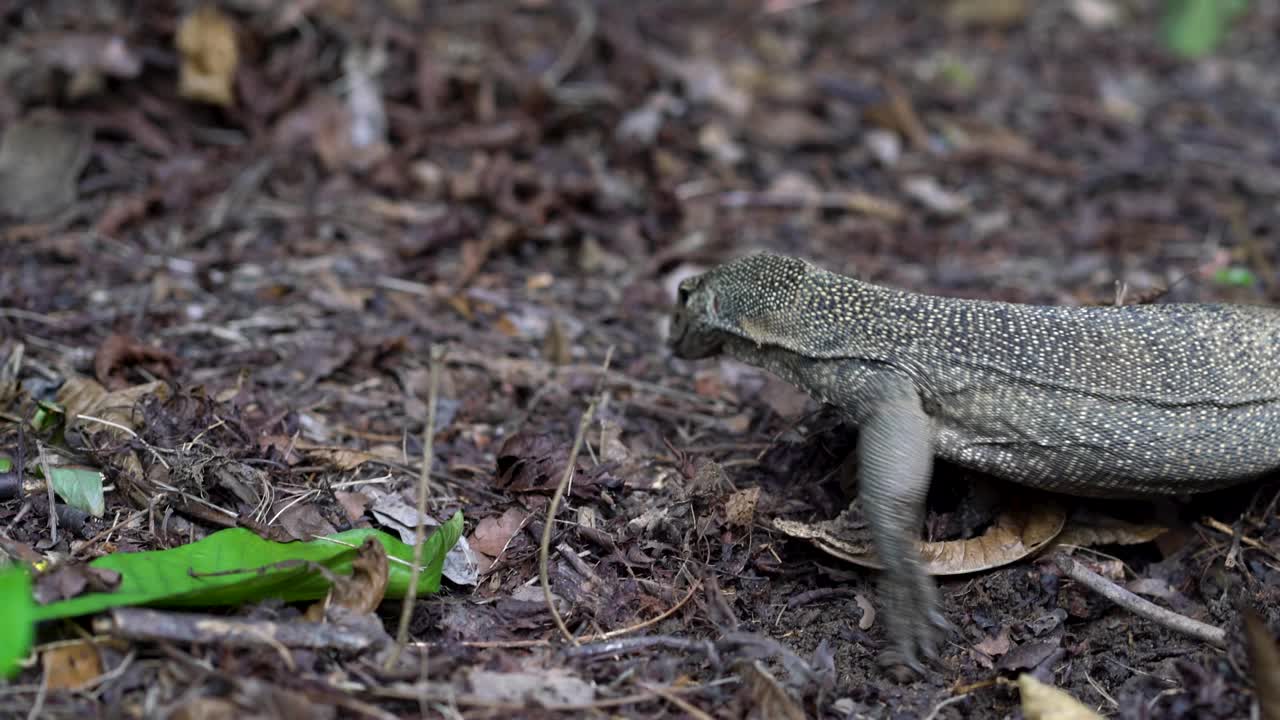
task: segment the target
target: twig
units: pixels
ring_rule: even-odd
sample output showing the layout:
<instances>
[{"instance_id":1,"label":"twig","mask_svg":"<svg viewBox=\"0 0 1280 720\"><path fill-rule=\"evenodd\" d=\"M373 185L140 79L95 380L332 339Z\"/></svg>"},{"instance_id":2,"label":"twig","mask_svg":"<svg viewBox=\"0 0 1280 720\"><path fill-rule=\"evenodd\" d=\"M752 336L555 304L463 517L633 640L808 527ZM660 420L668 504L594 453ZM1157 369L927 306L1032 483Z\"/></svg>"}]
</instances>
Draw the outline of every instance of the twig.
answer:
<instances>
[{"instance_id":1,"label":"twig","mask_svg":"<svg viewBox=\"0 0 1280 720\"><path fill-rule=\"evenodd\" d=\"M157 449L152 446L140 437L137 432L126 426L104 419L93 416L82 414L76 414L75 419L88 422L98 423L123 432L132 438L138 441L152 453L161 464L168 470L173 470Z\"/></svg>"},{"instance_id":2,"label":"twig","mask_svg":"<svg viewBox=\"0 0 1280 720\"><path fill-rule=\"evenodd\" d=\"M701 581L692 581L688 593L672 607L655 617L630 626L598 634L593 639L601 639L606 640L635 632L654 625L672 615L689 601L702 585Z\"/></svg>"},{"instance_id":3,"label":"twig","mask_svg":"<svg viewBox=\"0 0 1280 720\"><path fill-rule=\"evenodd\" d=\"M858 213L896 223L904 220L906 213L902 206L891 200L858 191L835 191L821 192L810 196L796 193L776 192L726 191L719 195L718 201L720 208L733 209L753 208L768 209L817 209Z\"/></svg>"},{"instance_id":4,"label":"twig","mask_svg":"<svg viewBox=\"0 0 1280 720\"><path fill-rule=\"evenodd\" d=\"M606 354L592 399L580 421L565 470L549 504L543 530L539 552L539 573L543 594L553 619L564 638L577 646L578 640L567 628L555 605L549 582L548 563L551 539L556 515L560 503L572 478L578 456L582 446L587 429L590 425L603 391L603 379L607 374L614 349L611 345Z\"/></svg>"},{"instance_id":5,"label":"twig","mask_svg":"<svg viewBox=\"0 0 1280 720\"><path fill-rule=\"evenodd\" d=\"M424 519L426 514L435 429L435 420L438 403L439 381L445 353L443 346L433 344L430 349L429 391L426 426L424 432L424 450L418 485L417 504L417 519L413 557L409 583L403 603L397 634L396 645L389 654L384 667L389 671L398 661L401 653L408 640L409 625L412 615L421 568L425 531Z\"/></svg>"},{"instance_id":6,"label":"twig","mask_svg":"<svg viewBox=\"0 0 1280 720\"><path fill-rule=\"evenodd\" d=\"M713 717L695 706L691 703L679 697L665 688L643 683L638 684L643 688L658 695L685 712L688 716L700 720L713 720Z\"/></svg>"},{"instance_id":7,"label":"twig","mask_svg":"<svg viewBox=\"0 0 1280 720\"><path fill-rule=\"evenodd\" d=\"M1138 615L1176 632L1201 640L1217 647L1225 647L1225 630L1200 622L1163 608L1134 594L1081 565L1065 554L1057 553L1053 558L1056 565L1063 573L1102 596Z\"/></svg>"},{"instance_id":8,"label":"twig","mask_svg":"<svg viewBox=\"0 0 1280 720\"><path fill-rule=\"evenodd\" d=\"M554 89L574 67L596 30L597 18L594 6L585 0L578 0L574 4L577 15L577 22L572 36L555 62L542 73L540 80L543 88L547 90Z\"/></svg>"},{"instance_id":9,"label":"twig","mask_svg":"<svg viewBox=\"0 0 1280 720\"><path fill-rule=\"evenodd\" d=\"M961 701L967 698L968 694L958 694L945 699L936 704L925 720L934 720L938 715L942 709L950 705Z\"/></svg>"},{"instance_id":10,"label":"twig","mask_svg":"<svg viewBox=\"0 0 1280 720\"><path fill-rule=\"evenodd\" d=\"M42 473L44 474L49 505L48 510L49 528L51 537L50 541L51 545L56 545L58 538L57 514L55 510L55 500L54 482L51 469L43 443L38 441L37 446Z\"/></svg>"}]
</instances>

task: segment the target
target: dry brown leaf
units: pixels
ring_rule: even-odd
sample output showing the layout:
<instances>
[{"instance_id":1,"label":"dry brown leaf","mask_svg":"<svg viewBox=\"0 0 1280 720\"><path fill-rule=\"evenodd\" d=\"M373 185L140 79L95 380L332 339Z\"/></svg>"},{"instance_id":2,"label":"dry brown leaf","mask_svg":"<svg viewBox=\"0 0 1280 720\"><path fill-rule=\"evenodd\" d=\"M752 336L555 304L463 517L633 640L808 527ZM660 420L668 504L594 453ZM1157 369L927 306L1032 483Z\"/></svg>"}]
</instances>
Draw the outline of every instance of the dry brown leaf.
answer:
<instances>
[{"instance_id":1,"label":"dry brown leaf","mask_svg":"<svg viewBox=\"0 0 1280 720\"><path fill-rule=\"evenodd\" d=\"M998 657L1008 652L1011 647L1011 641L1008 627L1002 627L997 634L988 636L973 646L974 649L989 657Z\"/></svg>"},{"instance_id":2,"label":"dry brown leaf","mask_svg":"<svg viewBox=\"0 0 1280 720\"><path fill-rule=\"evenodd\" d=\"M857 593L854 597L855 602L863 613L858 623L858 627L863 630L868 630L874 625L876 618L876 613L873 604L868 597L861 593Z\"/></svg>"},{"instance_id":3,"label":"dry brown leaf","mask_svg":"<svg viewBox=\"0 0 1280 720\"><path fill-rule=\"evenodd\" d=\"M334 495L339 504L342 508L349 521L355 523L362 519L371 500L366 494L358 492L335 491Z\"/></svg>"},{"instance_id":4,"label":"dry brown leaf","mask_svg":"<svg viewBox=\"0 0 1280 720\"><path fill-rule=\"evenodd\" d=\"M1244 625L1250 669L1263 720L1280 720L1280 652L1275 639L1264 621L1254 609L1246 606L1243 610Z\"/></svg>"},{"instance_id":5,"label":"dry brown leaf","mask_svg":"<svg viewBox=\"0 0 1280 720\"><path fill-rule=\"evenodd\" d=\"M741 527L749 527L754 520L756 509L760 495L760 487L753 487L734 492L728 499L725 506L726 518L729 525Z\"/></svg>"},{"instance_id":6,"label":"dry brown leaf","mask_svg":"<svg viewBox=\"0 0 1280 720\"><path fill-rule=\"evenodd\" d=\"M74 690L85 686L102 675L101 659L96 645L92 641L83 640L53 646L42 653L42 663L45 682L50 690Z\"/></svg>"},{"instance_id":7,"label":"dry brown leaf","mask_svg":"<svg viewBox=\"0 0 1280 720\"><path fill-rule=\"evenodd\" d=\"M310 448L305 450L307 456L327 463L342 471L353 470L368 462L379 459L374 455L368 452L346 448L327 447L329 448Z\"/></svg>"},{"instance_id":8,"label":"dry brown leaf","mask_svg":"<svg viewBox=\"0 0 1280 720\"><path fill-rule=\"evenodd\" d=\"M758 660L742 666L742 676L745 681L742 692L746 694L744 705L749 708L747 718L758 719L805 720L807 715L775 677Z\"/></svg>"},{"instance_id":9,"label":"dry brown leaf","mask_svg":"<svg viewBox=\"0 0 1280 720\"><path fill-rule=\"evenodd\" d=\"M369 536L359 548L353 561L351 575L337 577L325 599L314 604L307 611L307 620L322 621L326 609L333 607L343 607L357 614L365 614L373 612L383 600L388 580L388 561L385 548L376 538Z\"/></svg>"},{"instance_id":10,"label":"dry brown leaf","mask_svg":"<svg viewBox=\"0 0 1280 720\"><path fill-rule=\"evenodd\" d=\"M1025 0L952 0L946 11L947 21L962 26L986 26L998 28L1007 28L1023 21L1029 11L1029 2Z\"/></svg>"},{"instance_id":11,"label":"dry brown leaf","mask_svg":"<svg viewBox=\"0 0 1280 720\"><path fill-rule=\"evenodd\" d=\"M238 51L235 26L214 4L205 4L183 18L177 32L176 45L181 57L179 92L181 96L190 100L230 107L234 104L234 79L238 62Z\"/></svg>"},{"instance_id":12,"label":"dry brown leaf","mask_svg":"<svg viewBox=\"0 0 1280 720\"><path fill-rule=\"evenodd\" d=\"M1067 525L1055 541L1057 544L1087 547L1110 544L1130 545L1152 541L1167 532L1168 528L1161 525L1132 523L1096 513L1080 511L1072 515Z\"/></svg>"},{"instance_id":13,"label":"dry brown leaf","mask_svg":"<svg viewBox=\"0 0 1280 720\"><path fill-rule=\"evenodd\" d=\"M166 383L157 381L109 392L94 380L80 376L67 377L54 399L65 409L67 428L81 428L88 435L101 435L110 439L111 444L124 444L133 437L137 406L144 397L152 396L162 401L169 397L170 389ZM141 462L133 450L124 448L112 458L111 463L118 471L135 481L141 481L145 475Z\"/></svg>"},{"instance_id":14,"label":"dry brown leaf","mask_svg":"<svg viewBox=\"0 0 1280 720\"><path fill-rule=\"evenodd\" d=\"M978 537L964 540L916 543L927 572L933 575L965 574L1007 565L1040 550L1061 532L1066 518L1065 510L1057 505L1046 503L1031 509L1022 509L1003 513L986 533ZM835 519L812 524L780 519L773 520L774 527L788 536L812 541L818 548L834 556L856 564L879 569L883 567L875 556L868 529L854 524L847 510Z\"/></svg>"},{"instance_id":15,"label":"dry brown leaf","mask_svg":"<svg viewBox=\"0 0 1280 720\"><path fill-rule=\"evenodd\" d=\"M1022 701L1022 712L1027 720L1103 720L1102 716L1089 709L1068 693L1058 688L1042 683L1031 675L1023 672L1018 679L1018 685Z\"/></svg>"},{"instance_id":16,"label":"dry brown leaf","mask_svg":"<svg viewBox=\"0 0 1280 720\"><path fill-rule=\"evenodd\" d=\"M500 516L482 518L471 535L470 541L472 548L477 551L494 558L500 556L510 542L512 537L519 531L526 517L525 513L517 508L509 508Z\"/></svg>"},{"instance_id":17,"label":"dry brown leaf","mask_svg":"<svg viewBox=\"0 0 1280 720\"><path fill-rule=\"evenodd\" d=\"M97 380L110 390L117 390L128 386L127 376L129 367L139 366L150 374L167 380L179 364L179 358L171 352L145 345L130 336L116 333L109 336L100 344L94 358L94 373Z\"/></svg>"}]
</instances>

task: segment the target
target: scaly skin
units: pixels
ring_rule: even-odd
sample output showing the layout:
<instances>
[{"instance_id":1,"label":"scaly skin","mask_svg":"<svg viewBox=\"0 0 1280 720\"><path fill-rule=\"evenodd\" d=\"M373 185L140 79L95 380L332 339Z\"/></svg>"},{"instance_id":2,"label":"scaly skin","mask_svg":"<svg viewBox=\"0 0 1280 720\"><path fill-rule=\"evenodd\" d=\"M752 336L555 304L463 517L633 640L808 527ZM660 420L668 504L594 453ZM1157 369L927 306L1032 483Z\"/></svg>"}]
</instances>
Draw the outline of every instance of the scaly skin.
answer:
<instances>
[{"instance_id":1,"label":"scaly skin","mask_svg":"<svg viewBox=\"0 0 1280 720\"><path fill-rule=\"evenodd\" d=\"M1132 497L1202 492L1250 480L1280 467L1280 310L1218 303L1079 307L1038 306L938 297L884 288L823 270L796 258L762 253L730 262L681 284L670 340L675 355L692 360L723 353L775 373L840 411L861 430L857 456L860 490L879 556L886 567L882 593L891 637L905 664L920 670L919 656L936 657L939 629L946 627L933 582L924 571L910 538L920 530L933 456L1032 487L1081 496Z\"/></svg>"}]
</instances>

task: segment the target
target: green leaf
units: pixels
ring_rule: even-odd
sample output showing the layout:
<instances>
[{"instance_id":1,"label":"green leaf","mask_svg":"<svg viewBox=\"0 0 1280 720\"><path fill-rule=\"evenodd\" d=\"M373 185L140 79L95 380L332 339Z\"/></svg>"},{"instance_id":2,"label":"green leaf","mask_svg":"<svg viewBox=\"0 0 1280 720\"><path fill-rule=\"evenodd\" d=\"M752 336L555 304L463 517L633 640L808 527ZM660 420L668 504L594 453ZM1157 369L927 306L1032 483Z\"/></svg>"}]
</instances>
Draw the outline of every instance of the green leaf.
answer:
<instances>
[{"instance_id":1,"label":"green leaf","mask_svg":"<svg viewBox=\"0 0 1280 720\"><path fill-rule=\"evenodd\" d=\"M201 541L168 550L112 554L95 559L90 566L118 571L123 578L115 592L84 595L35 608L36 619L43 620L89 614L115 607L135 605L182 607L233 605L274 597L287 601L311 600L325 596L330 582L302 562L282 567L277 563L300 560L315 563L339 574L349 574L356 549L368 536L374 536L384 545L390 558L387 597L403 598L409 586L410 566L395 561L395 557L411 564L413 548L378 530L356 529L330 536L344 545L320 539L308 542L279 543L266 540L243 528L231 528L214 533ZM463 518L460 511L426 538L423 550L424 566L417 585L419 595L438 592L445 556L462 534ZM209 574L236 571L222 576Z\"/></svg>"},{"instance_id":2,"label":"green leaf","mask_svg":"<svg viewBox=\"0 0 1280 720\"><path fill-rule=\"evenodd\" d=\"M11 677L19 668L19 662L28 655L34 634L34 603L31 591L29 575L25 569L18 567L10 567L0 570L0 606L5 609L0 615L0 677Z\"/></svg>"},{"instance_id":3,"label":"green leaf","mask_svg":"<svg viewBox=\"0 0 1280 720\"><path fill-rule=\"evenodd\" d=\"M41 400L37 404L37 409L32 418L31 425L38 432L44 432L60 425L65 417L65 410L56 403Z\"/></svg>"},{"instance_id":4,"label":"green leaf","mask_svg":"<svg viewBox=\"0 0 1280 720\"><path fill-rule=\"evenodd\" d=\"M103 489L103 474L91 468L75 466L56 466L49 469L52 476L49 480L55 492L69 505L86 512L95 517L102 517L105 511L105 503Z\"/></svg>"},{"instance_id":5,"label":"green leaf","mask_svg":"<svg viewBox=\"0 0 1280 720\"><path fill-rule=\"evenodd\" d=\"M0 455L0 473L7 473L13 471L13 462L12 458L6 455Z\"/></svg>"},{"instance_id":6,"label":"green leaf","mask_svg":"<svg viewBox=\"0 0 1280 720\"><path fill-rule=\"evenodd\" d=\"M1218 45L1232 19L1246 8L1248 0L1167 0L1162 32L1163 41L1170 50L1187 58L1198 58L1212 53Z\"/></svg>"},{"instance_id":7,"label":"green leaf","mask_svg":"<svg viewBox=\"0 0 1280 720\"><path fill-rule=\"evenodd\" d=\"M1214 274L1213 279L1216 284L1233 287L1253 287L1257 282L1257 278L1249 269L1235 266L1218 269Z\"/></svg>"}]
</instances>

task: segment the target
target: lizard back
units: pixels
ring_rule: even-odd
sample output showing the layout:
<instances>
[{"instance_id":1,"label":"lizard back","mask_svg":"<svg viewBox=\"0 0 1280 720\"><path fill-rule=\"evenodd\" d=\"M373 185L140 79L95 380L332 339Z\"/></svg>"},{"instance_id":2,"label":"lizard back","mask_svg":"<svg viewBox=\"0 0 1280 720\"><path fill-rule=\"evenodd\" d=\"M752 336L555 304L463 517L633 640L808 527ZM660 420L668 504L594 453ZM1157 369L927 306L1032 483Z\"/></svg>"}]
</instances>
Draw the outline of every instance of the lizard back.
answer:
<instances>
[{"instance_id":1,"label":"lizard back","mask_svg":"<svg viewBox=\"0 0 1280 720\"><path fill-rule=\"evenodd\" d=\"M752 292L721 293L717 300L717 323L725 330L757 345L779 348L815 364L803 374L816 384L831 384L830 363L840 364L840 382L850 386L877 367L891 367L912 377L935 420L937 453L959 463L1027 484L1081 494L1145 494L1200 490L1236 482L1280 466L1280 311L1264 307L1216 304L1184 304L1083 307L1039 306L930 296L885 288L831 273L794 258L764 254L729 264L726 288L751 276ZM824 397L851 397L846 388L817 388Z\"/></svg>"}]
</instances>

